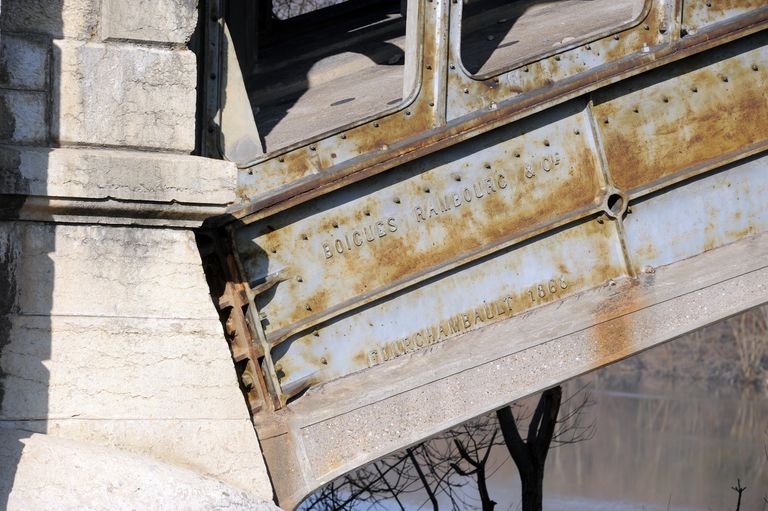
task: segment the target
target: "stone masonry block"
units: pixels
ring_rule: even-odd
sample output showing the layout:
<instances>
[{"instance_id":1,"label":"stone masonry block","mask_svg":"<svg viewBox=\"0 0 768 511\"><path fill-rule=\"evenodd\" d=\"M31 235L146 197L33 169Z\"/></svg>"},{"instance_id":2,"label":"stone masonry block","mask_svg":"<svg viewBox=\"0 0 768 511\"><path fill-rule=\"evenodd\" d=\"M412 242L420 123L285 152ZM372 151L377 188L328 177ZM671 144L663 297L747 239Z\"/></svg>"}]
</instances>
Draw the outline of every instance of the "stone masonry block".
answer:
<instances>
[{"instance_id":1,"label":"stone masonry block","mask_svg":"<svg viewBox=\"0 0 768 511\"><path fill-rule=\"evenodd\" d=\"M234 365L219 322L215 316L209 320L35 316L12 315L9 343L4 347L0 364L4 392L0 413L1 420L21 420L49 418L108 419L140 418L145 419L181 419L248 420L247 409L238 385Z\"/></svg>"},{"instance_id":2,"label":"stone masonry block","mask_svg":"<svg viewBox=\"0 0 768 511\"><path fill-rule=\"evenodd\" d=\"M10 88L43 91L47 89L47 77L49 73L49 45L44 42L11 35L4 34L0 41L0 88Z\"/></svg>"},{"instance_id":3,"label":"stone masonry block","mask_svg":"<svg viewBox=\"0 0 768 511\"><path fill-rule=\"evenodd\" d=\"M0 496L7 497L6 505L9 511L53 509L65 511L86 509L93 510L162 509L252 511L280 511L270 500L255 495L251 490L237 489L218 480L203 476L197 472L134 454L101 446L15 429L0 428Z\"/></svg>"},{"instance_id":4,"label":"stone masonry block","mask_svg":"<svg viewBox=\"0 0 768 511\"><path fill-rule=\"evenodd\" d=\"M20 32L46 34L55 38L68 37L82 39L88 39L96 32L99 19L99 6L100 0L2 0L2 11L0 11L0 29L4 32Z\"/></svg>"},{"instance_id":5,"label":"stone masonry block","mask_svg":"<svg viewBox=\"0 0 768 511\"><path fill-rule=\"evenodd\" d=\"M40 148L34 147L0 146L0 193L45 196L97 199L108 197L121 200L213 204L226 205L236 201L235 190L237 179L237 169L233 163L186 155L117 150L81 148Z\"/></svg>"},{"instance_id":6,"label":"stone masonry block","mask_svg":"<svg viewBox=\"0 0 768 511\"><path fill-rule=\"evenodd\" d=\"M226 420L205 419L135 420L108 420L90 421L86 427L76 419L64 420L51 420L44 424L48 434L100 445L147 456L193 470L206 476L216 478L236 487L246 490L268 500L272 500L272 490L263 460L257 436L249 418ZM25 429L34 429L33 423L25 423Z\"/></svg>"},{"instance_id":7,"label":"stone masonry block","mask_svg":"<svg viewBox=\"0 0 768 511\"><path fill-rule=\"evenodd\" d=\"M194 235L188 231L161 229L25 223L20 226L12 222L0 222L0 240L9 232L7 246L0 249L14 259L13 267L16 274L9 277L16 282L15 308L20 314L110 316L149 318L197 319L218 317L211 303Z\"/></svg>"},{"instance_id":8,"label":"stone masonry block","mask_svg":"<svg viewBox=\"0 0 768 511\"><path fill-rule=\"evenodd\" d=\"M196 85L196 57L191 51L140 47L123 43L87 44L69 40L54 42L54 67L52 132L55 139L62 143L138 147L189 152L193 149L195 136Z\"/></svg>"},{"instance_id":9,"label":"stone masonry block","mask_svg":"<svg viewBox=\"0 0 768 511\"><path fill-rule=\"evenodd\" d=\"M46 112L47 96L45 92L35 92L0 89L0 141L23 143L43 143L47 141L48 129Z\"/></svg>"},{"instance_id":10,"label":"stone masonry block","mask_svg":"<svg viewBox=\"0 0 768 511\"><path fill-rule=\"evenodd\" d=\"M113 39L136 40L184 44L188 41L194 31L197 19L196 0L103 0L101 33L102 39Z\"/></svg>"}]
</instances>

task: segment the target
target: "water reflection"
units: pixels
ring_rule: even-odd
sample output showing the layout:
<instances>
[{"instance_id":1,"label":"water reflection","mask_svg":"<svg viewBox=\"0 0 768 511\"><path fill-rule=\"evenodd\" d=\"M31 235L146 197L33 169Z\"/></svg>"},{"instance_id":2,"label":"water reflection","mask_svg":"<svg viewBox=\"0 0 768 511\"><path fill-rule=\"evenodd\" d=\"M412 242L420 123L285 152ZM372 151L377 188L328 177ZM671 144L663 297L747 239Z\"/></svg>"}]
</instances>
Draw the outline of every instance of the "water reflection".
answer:
<instances>
[{"instance_id":1,"label":"water reflection","mask_svg":"<svg viewBox=\"0 0 768 511\"><path fill-rule=\"evenodd\" d=\"M548 462L545 492L545 509L569 511L587 509L623 510L628 509L668 509L688 510L735 509L736 493L730 489L739 477L746 488L741 509L762 509L762 496L768 493L768 464L763 444L768 440L768 401L764 392L750 386L740 389L730 385L716 385L659 378L617 379L596 371L567 386L591 382L596 404L590 412L595 414L598 429L594 440L553 451Z\"/></svg>"}]
</instances>

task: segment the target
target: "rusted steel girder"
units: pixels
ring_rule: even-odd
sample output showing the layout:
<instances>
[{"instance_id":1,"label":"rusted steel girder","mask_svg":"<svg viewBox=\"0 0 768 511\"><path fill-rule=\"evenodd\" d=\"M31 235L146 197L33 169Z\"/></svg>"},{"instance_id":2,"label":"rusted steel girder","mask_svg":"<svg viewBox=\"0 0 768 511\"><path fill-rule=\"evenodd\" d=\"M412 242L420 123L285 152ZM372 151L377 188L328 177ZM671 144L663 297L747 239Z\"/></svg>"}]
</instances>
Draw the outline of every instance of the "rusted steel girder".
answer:
<instances>
[{"instance_id":1,"label":"rusted steel girder","mask_svg":"<svg viewBox=\"0 0 768 511\"><path fill-rule=\"evenodd\" d=\"M701 0L671 2L651 0L635 20L485 76L471 76L460 64L461 2L419 2L419 89L404 105L253 162L243 162L241 190L245 202L219 221L227 242L216 241L224 288L221 311L235 351L248 360L247 393L281 506L292 507L317 486L378 457L523 396L768 300L768 30L768 6L753 0L730 0L711 9Z\"/></svg>"}]
</instances>

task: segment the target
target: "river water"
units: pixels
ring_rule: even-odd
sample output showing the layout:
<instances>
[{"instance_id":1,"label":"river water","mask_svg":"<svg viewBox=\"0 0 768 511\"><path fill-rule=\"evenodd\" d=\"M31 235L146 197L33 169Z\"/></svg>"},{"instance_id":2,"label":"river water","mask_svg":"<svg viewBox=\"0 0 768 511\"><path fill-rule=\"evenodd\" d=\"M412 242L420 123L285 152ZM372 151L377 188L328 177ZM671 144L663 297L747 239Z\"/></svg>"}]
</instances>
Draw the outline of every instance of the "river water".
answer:
<instances>
[{"instance_id":1,"label":"river water","mask_svg":"<svg viewBox=\"0 0 768 511\"><path fill-rule=\"evenodd\" d=\"M681 381L667 378L602 378L599 371L567 383L564 387L564 397L587 384L594 403L587 411L586 421L595 421L595 434L590 440L556 448L550 451L546 468L544 509L553 511L696 510L735 510L737 493L730 489L740 479L744 492L741 510L764 510L762 498L768 496L768 398L765 392L754 388ZM491 492L499 510L519 508L519 485L514 464L505 460L507 451L502 447L494 453L499 469L492 479Z\"/></svg>"}]
</instances>

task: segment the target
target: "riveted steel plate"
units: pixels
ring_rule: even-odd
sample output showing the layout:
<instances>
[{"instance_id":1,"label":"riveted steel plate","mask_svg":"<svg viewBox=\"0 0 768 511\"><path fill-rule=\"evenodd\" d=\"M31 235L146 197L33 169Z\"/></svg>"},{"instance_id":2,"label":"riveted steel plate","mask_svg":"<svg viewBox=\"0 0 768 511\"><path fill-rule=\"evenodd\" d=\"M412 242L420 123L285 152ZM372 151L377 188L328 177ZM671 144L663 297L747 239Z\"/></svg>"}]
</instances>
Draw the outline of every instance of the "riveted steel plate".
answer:
<instances>
[{"instance_id":1,"label":"riveted steel plate","mask_svg":"<svg viewBox=\"0 0 768 511\"><path fill-rule=\"evenodd\" d=\"M765 210L768 193L767 15L765 5L712 1L714 16L693 34L684 24L702 4L680 0L653 0L639 17L609 33L563 43L535 59L486 78L464 74L458 59L461 3L429 2L420 40L422 85L413 103L269 156L241 170L241 196L252 200L216 226L228 223L227 283L241 285L243 293L220 308L228 337L250 341L252 350L238 358L253 416L281 506L290 508L321 483L467 419L768 300L768 219Z\"/></svg>"},{"instance_id":2,"label":"riveted steel plate","mask_svg":"<svg viewBox=\"0 0 768 511\"><path fill-rule=\"evenodd\" d=\"M429 348L436 344L508 318L543 304L558 300L625 274L616 225L610 222L599 222L593 218L534 242L512 247L440 277L317 327L314 332L299 336L280 345L272 353L277 365L282 389L290 397L308 386L391 361L404 355Z\"/></svg>"},{"instance_id":3,"label":"riveted steel plate","mask_svg":"<svg viewBox=\"0 0 768 511\"><path fill-rule=\"evenodd\" d=\"M758 9L767 7L765 0L685 0L683 10L683 28L689 33L695 33L699 30L710 25L727 20L736 16L748 14Z\"/></svg>"},{"instance_id":4,"label":"riveted steel plate","mask_svg":"<svg viewBox=\"0 0 768 511\"><path fill-rule=\"evenodd\" d=\"M616 185L630 193L650 189L665 181L686 175L689 171L700 172L702 168L717 166L733 156L759 150L768 145L768 49L768 33L764 33L711 50L674 66L668 66L596 93L594 97L594 113L603 143L609 169Z\"/></svg>"},{"instance_id":5,"label":"riveted steel plate","mask_svg":"<svg viewBox=\"0 0 768 511\"><path fill-rule=\"evenodd\" d=\"M536 233L585 215L599 206L605 185L584 102L567 104L513 126L504 127L448 149L437 156L409 164L288 211L279 217L242 227L237 234L237 244L247 277L255 285L271 278L280 282L255 298L264 318L267 338L272 342L327 318Z\"/></svg>"},{"instance_id":6,"label":"riveted steel plate","mask_svg":"<svg viewBox=\"0 0 768 511\"><path fill-rule=\"evenodd\" d=\"M632 264L636 272L682 260L758 233L768 231L768 155L762 155L726 167L722 170L686 185L672 188L647 197L632 205L631 210L624 223L628 250Z\"/></svg>"}]
</instances>

